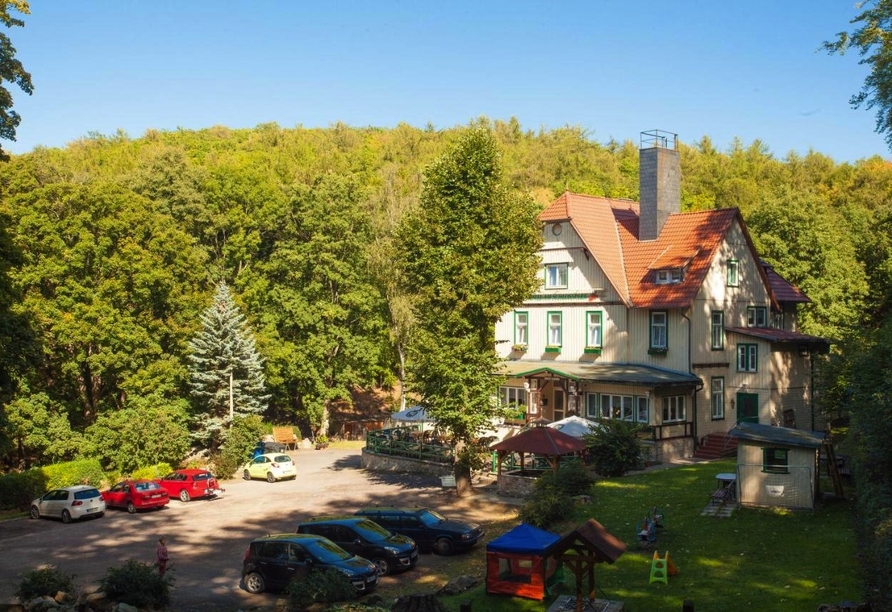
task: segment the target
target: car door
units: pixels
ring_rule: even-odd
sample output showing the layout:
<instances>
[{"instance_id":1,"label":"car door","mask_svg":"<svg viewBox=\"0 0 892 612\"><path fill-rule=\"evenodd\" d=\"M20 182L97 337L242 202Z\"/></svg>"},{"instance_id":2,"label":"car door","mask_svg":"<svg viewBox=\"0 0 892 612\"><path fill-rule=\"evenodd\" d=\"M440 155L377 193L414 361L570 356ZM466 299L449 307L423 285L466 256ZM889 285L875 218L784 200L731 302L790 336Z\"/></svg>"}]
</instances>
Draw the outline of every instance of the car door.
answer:
<instances>
[{"instance_id":1,"label":"car door","mask_svg":"<svg viewBox=\"0 0 892 612\"><path fill-rule=\"evenodd\" d=\"M427 529L420 519L420 518L412 514L405 514L400 517L401 522L398 530L385 525L381 525L386 528L406 536L415 541L418 546L427 548L432 545Z\"/></svg>"},{"instance_id":2,"label":"car door","mask_svg":"<svg viewBox=\"0 0 892 612\"><path fill-rule=\"evenodd\" d=\"M109 506L121 506L127 504L124 500L124 490L126 486L122 483L118 483L111 488L105 495L106 503Z\"/></svg>"},{"instance_id":3,"label":"car door","mask_svg":"<svg viewBox=\"0 0 892 612\"><path fill-rule=\"evenodd\" d=\"M41 515L47 515L56 516L60 515L67 497L67 491L59 489L51 491L45 494L38 503Z\"/></svg>"},{"instance_id":4,"label":"car door","mask_svg":"<svg viewBox=\"0 0 892 612\"><path fill-rule=\"evenodd\" d=\"M249 468L249 472L252 478L265 478L268 471L267 463L270 461L268 457L260 456L253 460Z\"/></svg>"},{"instance_id":5,"label":"car door","mask_svg":"<svg viewBox=\"0 0 892 612\"><path fill-rule=\"evenodd\" d=\"M363 556L364 545L362 540L356 532L352 528L342 525L330 525L328 528L328 534L320 534L326 537L348 552L359 556Z\"/></svg>"},{"instance_id":6,"label":"car door","mask_svg":"<svg viewBox=\"0 0 892 612\"><path fill-rule=\"evenodd\" d=\"M260 543L258 550L258 565L262 575L268 584L275 588L280 588L285 586L289 580L288 555L288 542L282 541L269 541Z\"/></svg>"}]
</instances>

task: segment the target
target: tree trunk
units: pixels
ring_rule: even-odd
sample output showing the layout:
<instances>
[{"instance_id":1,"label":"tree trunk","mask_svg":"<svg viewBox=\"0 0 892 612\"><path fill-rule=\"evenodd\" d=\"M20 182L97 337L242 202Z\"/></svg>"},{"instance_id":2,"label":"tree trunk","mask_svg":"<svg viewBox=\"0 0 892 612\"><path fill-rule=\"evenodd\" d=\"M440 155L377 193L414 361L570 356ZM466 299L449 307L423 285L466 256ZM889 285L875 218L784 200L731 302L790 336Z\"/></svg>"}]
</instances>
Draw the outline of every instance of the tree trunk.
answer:
<instances>
[{"instance_id":1,"label":"tree trunk","mask_svg":"<svg viewBox=\"0 0 892 612\"><path fill-rule=\"evenodd\" d=\"M461 463L456 463L454 467L454 471L456 479L456 493L459 497L471 491L471 471L470 467Z\"/></svg>"},{"instance_id":2,"label":"tree trunk","mask_svg":"<svg viewBox=\"0 0 892 612\"><path fill-rule=\"evenodd\" d=\"M410 595L398 597L390 609L393 612L448 612L447 608L441 603L435 594L419 594L417 595Z\"/></svg>"}]
</instances>

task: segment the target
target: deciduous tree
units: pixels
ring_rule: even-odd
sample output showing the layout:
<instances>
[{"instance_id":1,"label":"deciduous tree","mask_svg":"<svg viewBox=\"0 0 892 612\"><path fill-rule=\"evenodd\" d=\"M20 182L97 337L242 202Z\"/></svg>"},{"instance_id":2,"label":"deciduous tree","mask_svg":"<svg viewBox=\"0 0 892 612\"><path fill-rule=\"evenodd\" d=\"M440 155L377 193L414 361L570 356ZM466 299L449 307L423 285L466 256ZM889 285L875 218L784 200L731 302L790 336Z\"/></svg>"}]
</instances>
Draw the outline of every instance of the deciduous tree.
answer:
<instances>
[{"instance_id":1,"label":"deciduous tree","mask_svg":"<svg viewBox=\"0 0 892 612\"><path fill-rule=\"evenodd\" d=\"M12 109L13 101L11 93L2 83L7 82L16 84L23 91L29 95L33 92L33 87L30 74L24 70L22 63L15 57L16 51L6 33L0 31L0 138L15 141L16 130L21 120L19 114ZM26 15L30 14L29 3L23 0L1 0L0 5L0 19L7 28L16 26L23 27L24 21L11 15L10 10L14 10ZM4 160L9 158L0 148L0 159Z\"/></svg>"}]
</instances>

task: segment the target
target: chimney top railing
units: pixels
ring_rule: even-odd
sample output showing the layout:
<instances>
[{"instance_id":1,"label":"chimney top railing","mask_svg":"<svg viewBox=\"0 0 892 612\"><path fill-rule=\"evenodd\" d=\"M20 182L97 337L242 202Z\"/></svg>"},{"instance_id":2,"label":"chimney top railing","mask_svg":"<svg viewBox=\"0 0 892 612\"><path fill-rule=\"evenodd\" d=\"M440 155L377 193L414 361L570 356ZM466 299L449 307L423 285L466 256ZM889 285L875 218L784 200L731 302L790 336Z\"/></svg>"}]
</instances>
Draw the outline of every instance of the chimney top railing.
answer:
<instances>
[{"instance_id":1,"label":"chimney top railing","mask_svg":"<svg viewBox=\"0 0 892 612\"><path fill-rule=\"evenodd\" d=\"M673 150L678 150L678 134L660 130L641 131L640 138L640 149L651 148L665 148Z\"/></svg>"}]
</instances>

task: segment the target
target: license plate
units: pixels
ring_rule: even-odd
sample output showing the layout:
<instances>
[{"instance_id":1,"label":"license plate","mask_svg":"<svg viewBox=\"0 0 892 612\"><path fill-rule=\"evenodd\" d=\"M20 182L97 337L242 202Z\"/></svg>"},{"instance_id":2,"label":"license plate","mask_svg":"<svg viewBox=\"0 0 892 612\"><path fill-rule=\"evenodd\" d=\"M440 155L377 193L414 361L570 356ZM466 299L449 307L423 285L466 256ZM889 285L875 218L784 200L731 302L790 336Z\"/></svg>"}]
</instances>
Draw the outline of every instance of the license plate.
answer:
<instances>
[{"instance_id":1,"label":"license plate","mask_svg":"<svg viewBox=\"0 0 892 612\"><path fill-rule=\"evenodd\" d=\"M88 513L92 512L96 510L96 508L87 508L86 511Z\"/></svg>"}]
</instances>

